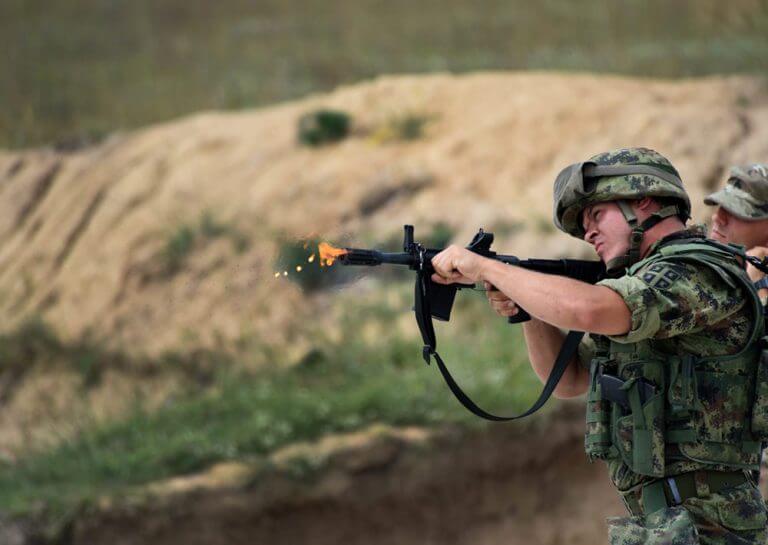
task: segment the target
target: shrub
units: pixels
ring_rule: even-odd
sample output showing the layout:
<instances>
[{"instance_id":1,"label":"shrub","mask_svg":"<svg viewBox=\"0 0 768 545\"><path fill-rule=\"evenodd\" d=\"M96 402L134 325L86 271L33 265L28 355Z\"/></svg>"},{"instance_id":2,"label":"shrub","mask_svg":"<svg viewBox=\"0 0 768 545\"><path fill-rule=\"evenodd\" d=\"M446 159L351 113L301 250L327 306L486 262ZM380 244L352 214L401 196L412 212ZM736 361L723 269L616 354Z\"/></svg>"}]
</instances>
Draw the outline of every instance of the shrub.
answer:
<instances>
[{"instance_id":1,"label":"shrub","mask_svg":"<svg viewBox=\"0 0 768 545\"><path fill-rule=\"evenodd\" d=\"M450 244L455 234L455 233L452 227L446 223L442 222L439 222L433 226L431 234L429 236L428 241L432 248L444 248Z\"/></svg>"},{"instance_id":2,"label":"shrub","mask_svg":"<svg viewBox=\"0 0 768 545\"><path fill-rule=\"evenodd\" d=\"M165 246L164 252L165 272L170 275L174 274L179 271L183 263L191 252L194 246L196 234L190 226L184 225L178 228L172 233Z\"/></svg>"},{"instance_id":3,"label":"shrub","mask_svg":"<svg viewBox=\"0 0 768 545\"><path fill-rule=\"evenodd\" d=\"M197 224L187 224L179 226L176 230L171 233L163 251L161 257L163 264L163 272L170 276L178 273L185 261L195 248L197 243L222 237L227 237L231 240L233 249L238 254L243 254L248 248L251 242L246 235L232 226L217 220L210 211L204 211Z\"/></svg>"},{"instance_id":4,"label":"shrub","mask_svg":"<svg viewBox=\"0 0 768 545\"><path fill-rule=\"evenodd\" d=\"M432 115L414 112L406 112L406 113L395 115L388 118L378 127L373 132L372 136L373 140L380 143L384 143L394 141L407 141L416 140L423 137L426 126L435 117Z\"/></svg>"},{"instance_id":5,"label":"shrub","mask_svg":"<svg viewBox=\"0 0 768 545\"><path fill-rule=\"evenodd\" d=\"M339 141L345 138L349 133L351 122L350 115L342 111L328 110L323 109L307 113L300 117L298 124L298 139L301 144L308 146L315 147Z\"/></svg>"}]
</instances>

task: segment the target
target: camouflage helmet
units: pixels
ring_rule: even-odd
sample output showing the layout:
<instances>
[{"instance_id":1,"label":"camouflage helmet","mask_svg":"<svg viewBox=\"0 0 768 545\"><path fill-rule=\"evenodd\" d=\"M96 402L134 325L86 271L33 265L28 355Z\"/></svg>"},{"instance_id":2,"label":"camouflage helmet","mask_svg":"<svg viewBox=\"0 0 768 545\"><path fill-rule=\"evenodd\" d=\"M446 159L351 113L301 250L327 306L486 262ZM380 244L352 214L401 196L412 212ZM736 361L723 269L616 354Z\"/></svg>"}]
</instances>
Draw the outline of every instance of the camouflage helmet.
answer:
<instances>
[{"instance_id":1,"label":"camouflage helmet","mask_svg":"<svg viewBox=\"0 0 768 545\"><path fill-rule=\"evenodd\" d=\"M554 224L561 230L577 238L583 238L585 234L582 224L581 213L588 206L599 202L637 200L647 197L665 198L675 203L677 207L675 214L686 220L690 217L690 200L683 186L679 174L670 161L656 151L645 148L625 148L605 152L591 157L588 161L571 165L562 170L555 180L554 189Z\"/></svg>"},{"instance_id":2,"label":"camouflage helmet","mask_svg":"<svg viewBox=\"0 0 768 545\"><path fill-rule=\"evenodd\" d=\"M768 164L753 164L742 166L735 166L730 169L729 177L724 188L706 197L704 202L708 205L719 205L738 218L747 221L756 221L768 219Z\"/></svg>"}]
</instances>

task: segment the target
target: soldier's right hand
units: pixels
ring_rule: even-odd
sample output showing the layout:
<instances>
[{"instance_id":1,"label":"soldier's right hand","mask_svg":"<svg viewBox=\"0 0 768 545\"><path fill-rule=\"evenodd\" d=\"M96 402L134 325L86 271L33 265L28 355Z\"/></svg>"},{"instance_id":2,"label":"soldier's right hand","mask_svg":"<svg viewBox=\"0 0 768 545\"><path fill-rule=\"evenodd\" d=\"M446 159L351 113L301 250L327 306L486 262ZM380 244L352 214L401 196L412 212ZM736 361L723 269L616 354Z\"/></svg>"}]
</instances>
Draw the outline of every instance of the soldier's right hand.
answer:
<instances>
[{"instance_id":1,"label":"soldier's right hand","mask_svg":"<svg viewBox=\"0 0 768 545\"><path fill-rule=\"evenodd\" d=\"M486 295L493 310L501 316L507 317L516 315L518 313L519 309L515 302L488 282L484 282L484 287L486 291Z\"/></svg>"},{"instance_id":2,"label":"soldier's right hand","mask_svg":"<svg viewBox=\"0 0 768 545\"><path fill-rule=\"evenodd\" d=\"M756 257L762 260L768 257L768 247L759 247L759 246L750 249L747 254L751 256ZM758 281L764 277L766 273L764 273L748 263L747 266L747 272L751 280L754 282Z\"/></svg>"}]
</instances>

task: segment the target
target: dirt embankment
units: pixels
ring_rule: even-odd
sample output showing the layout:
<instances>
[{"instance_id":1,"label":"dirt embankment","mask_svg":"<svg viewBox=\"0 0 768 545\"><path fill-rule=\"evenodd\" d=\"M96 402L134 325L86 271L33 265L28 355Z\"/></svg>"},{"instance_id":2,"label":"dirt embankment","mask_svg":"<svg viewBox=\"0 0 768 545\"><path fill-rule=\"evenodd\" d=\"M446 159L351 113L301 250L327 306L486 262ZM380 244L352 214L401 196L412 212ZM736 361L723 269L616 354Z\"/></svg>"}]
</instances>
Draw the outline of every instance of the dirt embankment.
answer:
<instances>
[{"instance_id":1,"label":"dirt embankment","mask_svg":"<svg viewBox=\"0 0 768 545\"><path fill-rule=\"evenodd\" d=\"M589 545L606 542L605 516L622 514L623 508L610 485L602 463L588 464L583 449L583 405L563 404L555 414L531 426L499 425L467 437L455 433L381 429L323 440L318 444L293 447L275 455L269 468L225 463L204 475L155 484L141 502L128 499L107 506L75 523L66 545L250 545L254 544L291 545L308 542L317 545L393 545L453 544L458 545ZM301 477L301 468L321 458L323 467L312 471L312 478Z\"/></svg>"},{"instance_id":2,"label":"dirt embankment","mask_svg":"<svg viewBox=\"0 0 768 545\"><path fill-rule=\"evenodd\" d=\"M565 165L609 148L643 145L662 151L679 168L692 196L696 220L707 217L701 197L720 183L728 164L768 158L768 93L762 80L736 77L675 81L535 73L480 73L461 76L442 75L387 77L275 107L237 113L206 113L112 137L99 145L72 153L38 150L0 154L0 331L11 330L30 317L41 317L66 341L88 336L111 349L153 357L167 350L189 352L200 348L243 347L240 365L292 364L312 351L315 328L332 328L317 298L305 296L296 284L273 275L279 232L293 238L314 235L360 244L395 239L405 223L414 224L422 235L438 222L446 222L464 244L480 226L495 232L497 250L520 255L585 257L592 254L589 248L551 228L551 186L556 173ZM140 396L156 407L175 392L177 377L154 373L150 380L122 369L106 370L100 385L83 396L77 370L44 371L0 380L0 456L12 456L21 446L39 443L55 427L57 437L67 438L83 419L115 417ZM310 150L296 145L296 121L301 114L318 107L345 109L355 120L354 136L337 145ZM430 119L420 139L381 141L370 136L404 113ZM214 222L200 222L206 213Z\"/></svg>"},{"instance_id":3,"label":"dirt embankment","mask_svg":"<svg viewBox=\"0 0 768 545\"><path fill-rule=\"evenodd\" d=\"M205 113L111 138L95 147L73 153L38 151L0 154L0 310L6 331L33 314L44 317L67 339L89 332L131 352L157 353L162 350L216 345L252 336L264 343L304 342L297 323L316 314L293 283L272 277L276 232L298 237L316 233L334 240L343 234L385 240L398 233L405 222L425 227L443 220L457 231L456 241L467 241L479 226L499 227L499 247L524 255L585 254L588 248L546 227L551 217L551 184L560 167L609 148L641 145L660 150L679 168L702 218L701 196L722 181L723 169L734 162L765 158L768 154L768 94L761 81L744 78L716 78L675 82L581 75L483 73L464 76L437 75L383 78L277 107L238 113ZM238 251L226 236L195 246L181 268L169 275L162 261L170 237L182 226L195 225L204 211L239 231L250 244ZM300 148L295 139L297 116L317 107L343 108L353 116L357 133L343 143L319 149ZM408 113L430 117L423 139L380 143L366 136L395 116Z\"/></svg>"}]
</instances>

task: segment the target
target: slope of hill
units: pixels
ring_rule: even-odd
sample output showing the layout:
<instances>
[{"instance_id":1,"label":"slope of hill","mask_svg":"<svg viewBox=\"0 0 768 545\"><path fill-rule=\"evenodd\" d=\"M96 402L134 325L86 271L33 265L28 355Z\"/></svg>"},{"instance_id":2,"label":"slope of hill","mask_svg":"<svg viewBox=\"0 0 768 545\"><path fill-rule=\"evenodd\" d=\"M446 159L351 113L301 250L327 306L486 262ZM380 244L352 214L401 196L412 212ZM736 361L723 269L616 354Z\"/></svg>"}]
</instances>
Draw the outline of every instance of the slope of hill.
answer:
<instances>
[{"instance_id":1,"label":"slope of hill","mask_svg":"<svg viewBox=\"0 0 768 545\"><path fill-rule=\"evenodd\" d=\"M302 337L297 324L316 313L294 284L272 276L277 232L298 238L314 234L332 239L387 240L396 235L406 221L422 228L443 221L455 229L457 243L467 240L479 225L499 231L499 248L524 255L586 254L586 248L549 229L551 182L561 166L614 146L643 145L662 151L678 166L697 206L697 217L704 218L701 196L722 181L723 169L730 163L768 156L767 92L760 81L741 78L717 78L677 82L584 76L481 73L467 76L388 77L277 107L242 113L206 113L111 138L101 145L70 154L41 150L0 154L0 310L5 331L32 316L43 318L68 340L88 333L129 351L156 354L162 350L207 346L251 336L262 344L280 344ZM353 114L358 132L341 144L318 149L300 148L294 138L297 116L319 106L343 109ZM233 244L229 237L208 237L189 248L182 267L169 267L169 243L185 227L193 230L204 212L239 235L246 244ZM395 116L407 113L431 116L423 139L382 143L366 136Z\"/></svg>"}]
</instances>

